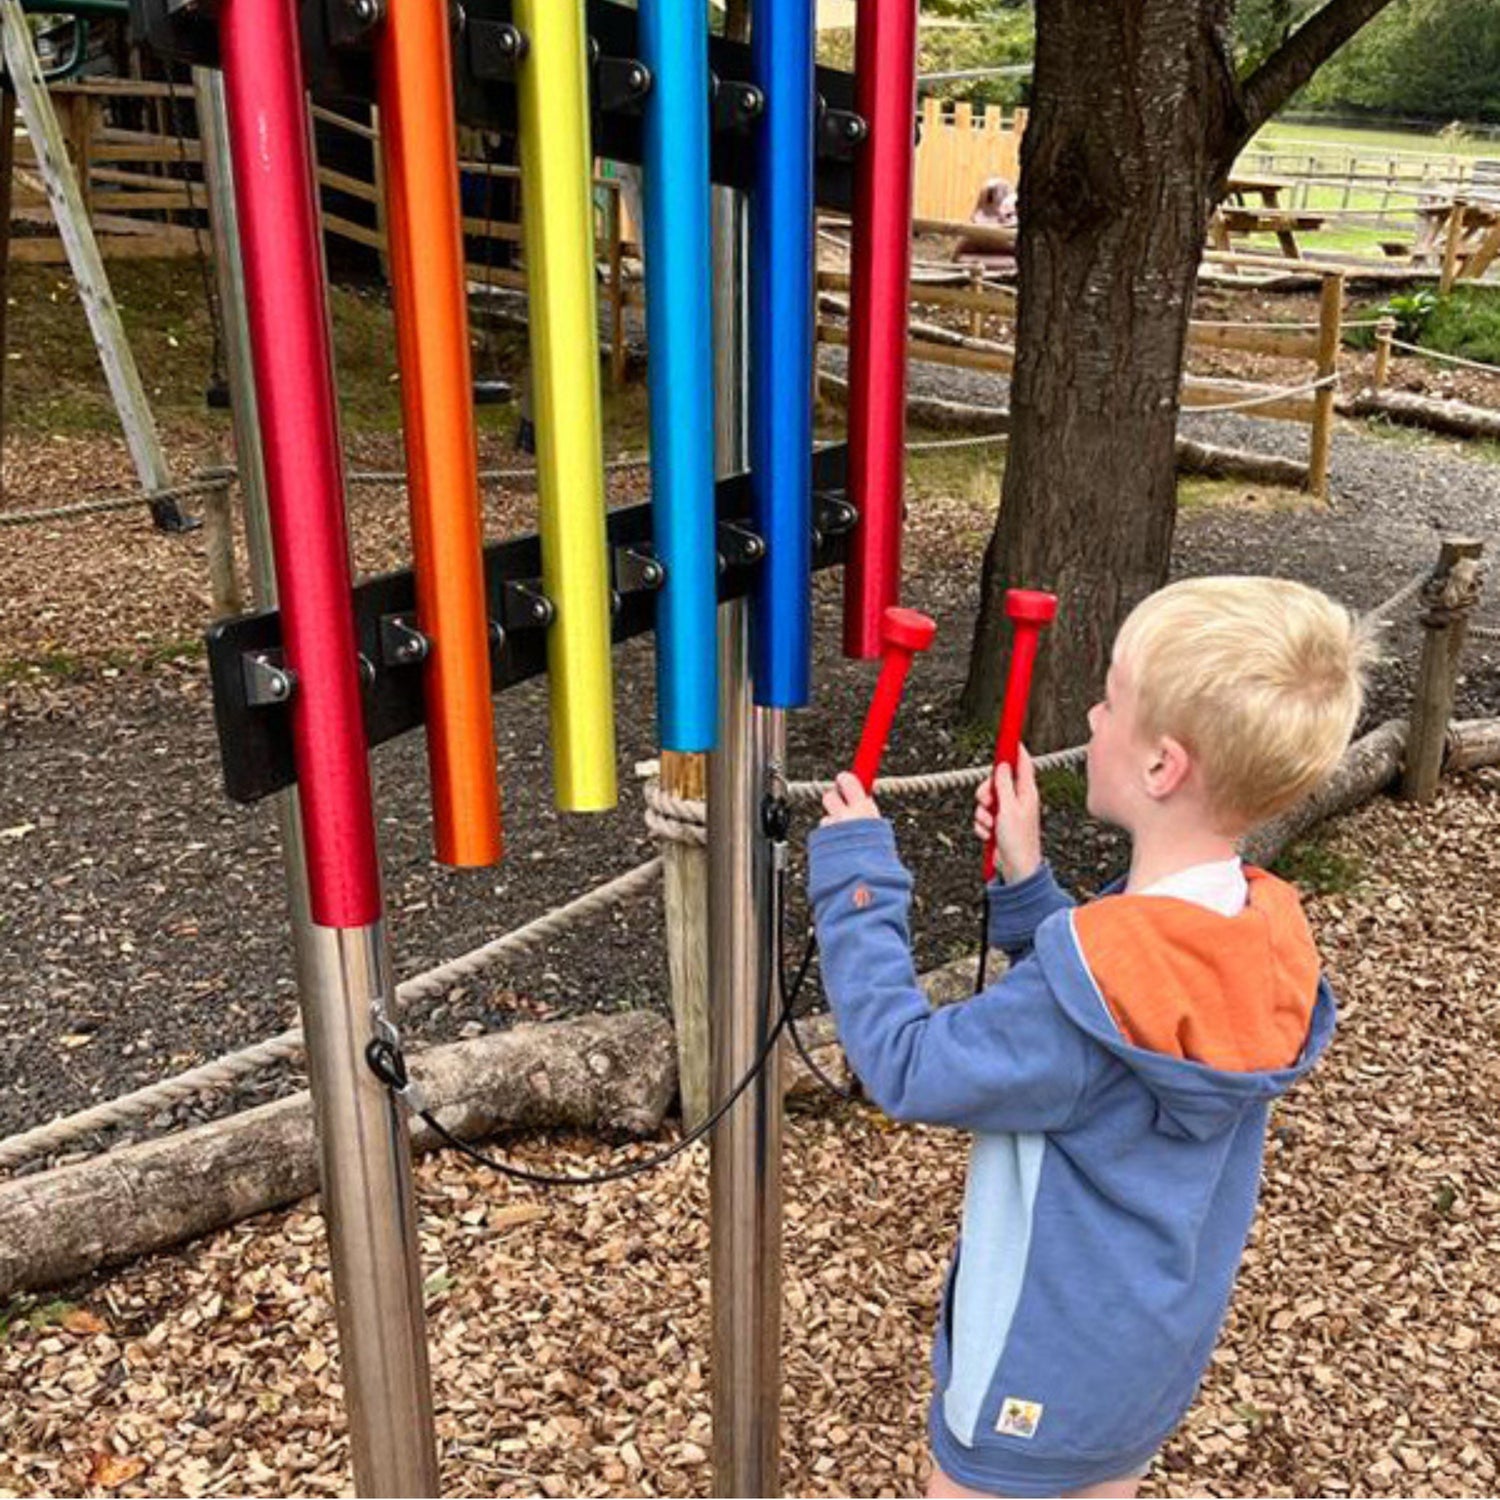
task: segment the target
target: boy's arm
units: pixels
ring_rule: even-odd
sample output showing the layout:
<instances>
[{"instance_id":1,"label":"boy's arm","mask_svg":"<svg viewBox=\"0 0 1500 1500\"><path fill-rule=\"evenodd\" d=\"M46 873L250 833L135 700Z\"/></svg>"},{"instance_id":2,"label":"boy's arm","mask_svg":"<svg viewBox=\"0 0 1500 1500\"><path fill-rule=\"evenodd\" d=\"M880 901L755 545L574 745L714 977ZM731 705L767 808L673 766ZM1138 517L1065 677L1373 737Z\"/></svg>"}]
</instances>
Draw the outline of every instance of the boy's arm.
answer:
<instances>
[{"instance_id":1,"label":"boy's arm","mask_svg":"<svg viewBox=\"0 0 1500 1500\"><path fill-rule=\"evenodd\" d=\"M1031 875L1013 884L995 880L987 888L989 944L1002 949L1014 964L1030 952L1038 926L1051 914L1075 906L1075 899L1059 885L1049 863L1045 859Z\"/></svg>"},{"instance_id":2,"label":"boy's arm","mask_svg":"<svg viewBox=\"0 0 1500 1500\"><path fill-rule=\"evenodd\" d=\"M912 880L897 859L891 826L883 820L863 819L819 828L810 836L810 894L816 918L824 983L848 1058L874 1101L892 1117L988 1132L1058 1130L1070 1120L1087 1084L1096 1049L1060 1009L1036 960L1022 963L975 999L934 1010L918 985L909 945L907 917Z\"/></svg>"}]
</instances>

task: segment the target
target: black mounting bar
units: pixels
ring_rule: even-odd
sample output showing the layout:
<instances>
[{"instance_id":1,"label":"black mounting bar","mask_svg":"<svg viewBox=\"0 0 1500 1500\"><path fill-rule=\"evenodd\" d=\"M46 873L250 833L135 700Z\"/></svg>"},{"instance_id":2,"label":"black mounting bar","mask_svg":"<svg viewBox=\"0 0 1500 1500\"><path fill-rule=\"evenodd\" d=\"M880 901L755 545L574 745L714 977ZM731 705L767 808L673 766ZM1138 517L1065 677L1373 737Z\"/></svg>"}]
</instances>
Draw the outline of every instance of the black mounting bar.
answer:
<instances>
[{"instance_id":1,"label":"black mounting bar","mask_svg":"<svg viewBox=\"0 0 1500 1500\"><path fill-rule=\"evenodd\" d=\"M297 690L295 675L283 662L280 613L265 611L216 623L206 635L216 722L227 793L233 801L250 804L295 784L289 709ZM352 601L363 677L366 734L372 748L423 724L425 712L421 665L428 647L418 628L414 573L406 571L371 578L355 587ZM541 542L533 533L485 548L486 585L492 636L491 685L496 694L547 671L546 630L554 612L542 589ZM651 551L651 507L645 503L608 511L606 519L617 606L612 623L615 644L655 629L655 598L664 576ZM751 529L750 476L743 474L719 482L716 497L720 531L720 600L748 594L765 547ZM813 459L815 570L841 565L856 512L846 499L847 449L841 444L818 449Z\"/></svg>"},{"instance_id":2,"label":"black mounting bar","mask_svg":"<svg viewBox=\"0 0 1500 1500\"><path fill-rule=\"evenodd\" d=\"M480 129L508 132L516 128L515 71L523 64L526 40L513 24L511 0L455 0L455 109L462 124ZM587 22L592 45L593 152L598 157L635 164L643 159L641 104L651 77L639 61L636 11L611 0L587 0ZM376 95L371 41L383 14L383 0L301 0L301 27L308 83L319 102L372 101ZM715 36L709 42L714 94L711 177L718 184L747 191L753 183L758 121L763 102L751 77L750 47ZM816 85L823 108L818 132L815 195L819 207L847 212L852 206L854 160L866 129L855 109L854 78L850 73L819 67ZM218 41L212 0L130 0L132 34L163 58L203 66L219 66Z\"/></svg>"}]
</instances>

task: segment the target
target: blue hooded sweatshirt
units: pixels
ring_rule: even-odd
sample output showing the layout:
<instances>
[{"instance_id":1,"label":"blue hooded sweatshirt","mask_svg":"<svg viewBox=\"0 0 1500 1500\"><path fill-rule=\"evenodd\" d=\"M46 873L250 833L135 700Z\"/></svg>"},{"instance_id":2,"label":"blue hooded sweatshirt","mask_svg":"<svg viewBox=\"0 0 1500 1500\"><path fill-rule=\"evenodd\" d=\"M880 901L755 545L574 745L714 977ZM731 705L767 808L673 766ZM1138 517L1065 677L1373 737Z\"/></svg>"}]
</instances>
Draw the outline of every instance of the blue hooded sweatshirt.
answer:
<instances>
[{"instance_id":1,"label":"blue hooded sweatshirt","mask_svg":"<svg viewBox=\"0 0 1500 1500\"><path fill-rule=\"evenodd\" d=\"M1234 918L1173 897L1111 894L1077 908L1045 866L1024 882L990 888L990 940L1011 957L1010 971L974 999L934 1010L918 985L907 933L911 878L899 862L888 822L857 819L812 833L809 880L825 983L846 1053L871 1098L893 1118L962 1128L974 1135L959 1245L945 1288L934 1355L936 1390L929 1421L933 1456L951 1478L977 1491L1020 1496L1052 1495L1129 1475L1146 1465L1188 1409L1217 1340L1254 1212L1270 1104L1313 1065L1334 1032L1334 1005L1294 889L1248 867L1249 904Z\"/></svg>"}]
</instances>

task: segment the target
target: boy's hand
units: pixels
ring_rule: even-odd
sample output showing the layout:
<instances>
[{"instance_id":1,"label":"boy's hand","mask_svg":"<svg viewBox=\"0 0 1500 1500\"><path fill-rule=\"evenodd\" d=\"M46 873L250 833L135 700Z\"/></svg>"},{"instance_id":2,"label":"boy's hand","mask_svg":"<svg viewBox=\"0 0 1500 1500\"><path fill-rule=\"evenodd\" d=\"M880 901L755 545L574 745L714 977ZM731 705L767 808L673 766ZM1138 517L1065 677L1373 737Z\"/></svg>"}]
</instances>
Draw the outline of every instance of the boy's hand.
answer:
<instances>
[{"instance_id":1,"label":"boy's hand","mask_svg":"<svg viewBox=\"0 0 1500 1500\"><path fill-rule=\"evenodd\" d=\"M982 782L977 791L974 831L981 844L986 846L994 838L999 868L1005 884L1014 884L1029 877L1041 865L1041 831L1040 802L1033 761L1023 746L1019 751L1015 776L1007 766L996 767L993 775Z\"/></svg>"},{"instance_id":2,"label":"boy's hand","mask_svg":"<svg viewBox=\"0 0 1500 1500\"><path fill-rule=\"evenodd\" d=\"M834 788L824 794L823 800L826 816L822 819L821 826L862 819L878 819L881 815L877 805L854 774L846 771L838 775Z\"/></svg>"}]
</instances>

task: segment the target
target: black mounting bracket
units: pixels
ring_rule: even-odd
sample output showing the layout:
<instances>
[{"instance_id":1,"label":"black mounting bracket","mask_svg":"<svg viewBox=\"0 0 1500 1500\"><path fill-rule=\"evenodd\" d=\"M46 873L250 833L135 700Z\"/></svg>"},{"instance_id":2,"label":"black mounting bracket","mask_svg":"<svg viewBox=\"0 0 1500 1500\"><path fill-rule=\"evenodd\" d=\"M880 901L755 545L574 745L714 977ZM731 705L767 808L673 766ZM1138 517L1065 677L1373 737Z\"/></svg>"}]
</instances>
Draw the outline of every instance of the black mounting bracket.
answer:
<instances>
[{"instance_id":1,"label":"black mounting bracket","mask_svg":"<svg viewBox=\"0 0 1500 1500\"><path fill-rule=\"evenodd\" d=\"M517 125L516 76L526 57L526 38L514 22L511 0L460 0L455 7L455 107L461 124L483 130L511 133ZM638 165L643 155L641 103L650 87L650 73L640 61L636 11L614 0L587 0L587 21L592 53L593 152L599 157ZM385 0L301 0L301 32L307 80L315 98L324 104L370 103L375 97L372 37L383 16ZM713 35L710 39L710 68L714 93L711 176L719 185L746 190L752 186L764 100L752 77L750 47ZM853 74L819 67L816 82L820 103L815 188L819 208L849 211L853 197L853 162L867 131L856 110ZM220 64L214 0L130 0L132 36L165 59L214 68Z\"/></svg>"},{"instance_id":2,"label":"black mounting bracket","mask_svg":"<svg viewBox=\"0 0 1500 1500\"><path fill-rule=\"evenodd\" d=\"M266 610L216 623L206 635L216 723L227 793L235 802L252 803L295 784L289 706L297 690L296 676L283 662L280 613ZM419 629L414 573L406 571L370 578L354 588L352 600L364 693L365 727L370 748L401 736L426 721L421 667L430 645ZM491 687L497 694L547 671L547 629L556 611L543 590L540 538L526 534L485 548L485 574L491 632ZM650 505L644 503L607 512L607 542L614 565L612 639L617 644L655 629L656 601L666 576L653 551ZM716 499L720 526L719 599L741 598L751 591L766 544L753 530L750 477L743 473L718 483ZM856 513L846 497L847 447L833 444L813 455L815 570L842 565Z\"/></svg>"}]
</instances>

